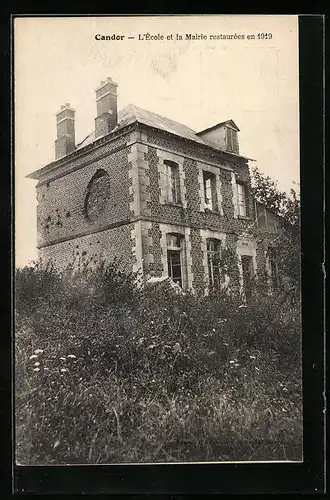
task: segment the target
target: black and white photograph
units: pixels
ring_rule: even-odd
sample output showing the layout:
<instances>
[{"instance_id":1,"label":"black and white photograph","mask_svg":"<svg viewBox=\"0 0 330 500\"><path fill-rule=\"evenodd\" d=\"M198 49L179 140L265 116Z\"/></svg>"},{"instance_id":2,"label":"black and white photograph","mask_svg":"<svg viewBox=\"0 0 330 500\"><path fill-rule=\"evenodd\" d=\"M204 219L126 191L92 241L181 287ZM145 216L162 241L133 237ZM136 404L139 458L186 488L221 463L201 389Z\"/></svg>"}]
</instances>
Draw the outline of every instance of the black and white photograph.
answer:
<instances>
[{"instance_id":1,"label":"black and white photograph","mask_svg":"<svg viewBox=\"0 0 330 500\"><path fill-rule=\"evenodd\" d=\"M14 364L15 464L22 466L259 462L303 462L303 450L299 113L298 16L294 15L166 15L162 16L56 17L20 17L14 21L15 201L15 301Z\"/></svg>"}]
</instances>

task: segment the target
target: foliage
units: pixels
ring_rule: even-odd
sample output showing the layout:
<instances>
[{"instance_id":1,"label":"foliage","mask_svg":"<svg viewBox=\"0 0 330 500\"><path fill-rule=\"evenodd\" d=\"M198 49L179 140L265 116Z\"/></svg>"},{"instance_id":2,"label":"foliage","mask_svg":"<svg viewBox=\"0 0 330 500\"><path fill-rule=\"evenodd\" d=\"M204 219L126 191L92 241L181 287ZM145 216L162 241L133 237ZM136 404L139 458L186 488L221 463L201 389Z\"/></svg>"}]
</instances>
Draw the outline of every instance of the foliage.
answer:
<instances>
[{"instance_id":1,"label":"foliage","mask_svg":"<svg viewBox=\"0 0 330 500\"><path fill-rule=\"evenodd\" d=\"M282 283L282 287L288 292L293 300L299 300L301 281L300 272L301 274L301 222L300 199L299 193L292 188L289 195L278 188L278 184L268 176L264 175L256 166L251 171L252 191L257 201L261 203L267 208L272 211L280 218L282 229L276 239L273 246L277 257L279 273L285 277Z\"/></svg>"},{"instance_id":2,"label":"foliage","mask_svg":"<svg viewBox=\"0 0 330 500\"><path fill-rule=\"evenodd\" d=\"M133 276L122 273L116 263L75 274L69 269L59 275L53 270L44 271L40 267L18 270L16 275L15 394L16 420L16 458L19 464L91 463L185 461L301 459L301 412L300 323L299 308L277 297L259 296L246 305L241 304L239 298L221 293L199 298L189 293L182 296L166 285L137 287Z\"/></svg>"}]
</instances>

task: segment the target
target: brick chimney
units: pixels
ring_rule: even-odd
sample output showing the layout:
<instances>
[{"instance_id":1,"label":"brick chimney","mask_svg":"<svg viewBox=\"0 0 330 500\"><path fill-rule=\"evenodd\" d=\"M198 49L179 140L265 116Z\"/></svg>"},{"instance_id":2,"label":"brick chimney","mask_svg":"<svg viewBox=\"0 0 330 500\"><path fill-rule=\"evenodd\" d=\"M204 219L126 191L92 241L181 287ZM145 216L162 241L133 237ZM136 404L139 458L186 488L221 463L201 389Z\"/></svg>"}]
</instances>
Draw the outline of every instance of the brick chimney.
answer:
<instances>
[{"instance_id":1,"label":"brick chimney","mask_svg":"<svg viewBox=\"0 0 330 500\"><path fill-rule=\"evenodd\" d=\"M55 159L58 159L74 151L75 149L75 110L71 108L69 103L65 103L67 104L61 106L61 110L56 114L57 134L57 138L55 142Z\"/></svg>"},{"instance_id":2,"label":"brick chimney","mask_svg":"<svg viewBox=\"0 0 330 500\"><path fill-rule=\"evenodd\" d=\"M106 81L102 81L100 85L96 90L97 117L95 119L95 137L96 139L107 134L113 130L117 125L117 84L109 76Z\"/></svg>"}]
</instances>

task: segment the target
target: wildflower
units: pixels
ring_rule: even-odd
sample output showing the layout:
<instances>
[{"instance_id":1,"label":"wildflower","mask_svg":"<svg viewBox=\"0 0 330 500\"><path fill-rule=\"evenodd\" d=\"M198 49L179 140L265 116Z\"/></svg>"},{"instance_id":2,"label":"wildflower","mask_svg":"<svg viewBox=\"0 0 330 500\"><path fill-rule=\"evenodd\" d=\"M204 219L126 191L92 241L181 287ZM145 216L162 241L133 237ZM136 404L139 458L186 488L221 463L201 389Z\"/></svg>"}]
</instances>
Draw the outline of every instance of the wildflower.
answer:
<instances>
[{"instance_id":1,"label":"wildflower","mask_svg":"<svg viewBox=\"0 0 330 500\"><path fill-rule=\"evenodd\" d=\"M49 368L48 367L44 367L44 370L49 370Z\"/></svg>"},{"instance_id":2,"label":"wildflower","mask_svg":"<svg viewBox=\"0 0 330 500\"><path fill-rule=\"evenodd\" d=\"M73 359L77 357L76 356L72 354L70 354L66 357L71 358Z\"/></svg>"},{"instance_id":3,"label":"wildflower","mask_svg":"<svg viewBox=\"0 0 330 500\"><path fill-rule=\"evenodd\" d=\"M174 354L178 353L181 349L181 347L179 343L177 342L176 342L173 347L173 350Z\"/></svg>"},{"instance_id":4,"label":"wildflower","mask_svg":"<svg viewBox=\"0 0 330 500\"><path fill-rule=\"evenodd\" d=\"M256 359L256 356L252 355L248 356L251 358L249 359Z\"/></svg>"},{"instance_id":5,"label":"wildflower","mask_svg":"<svg viewBox=\"0 0 330 500\"><path fill-rule=\"evenodd\" d=\"M234 364L236 362L234 360L230 360L229 362L230 364Z\"/></svg>"},{"instance_id":6,"label":"wildflower","mask_svg":"<svg viewBox=\"0 0 330 500\"><path fill-rule=\"evenodd\" d=\"M34 368L33 371L38 372L36 371L40 371L40 368L36 367L38 368Z\"/></svg>"},{"instance_id":7,"label":"wildflower","mask_svg":"<svg viewBox=\"0 0 330 500\"><path fill-rule=\"evenodd\" d=\"M54 449L58 447L60 443L60 441L58 440L56 440L53 446Z\"/></svg>"},{"instance_id":8,"label":"wildflower","mask_svg":"<svg viewBox=\"0 0 330 500\"><path fill-rule=\"evenodd\" d=\"M36 362L35 361L34 366L39 366L40 364L40 362Z\"/></svg>"},{"instance_id":9,"label":"wildflower","mask_svg":"<svg viewBox=\"0 0 330 500\"><path fill-rule=\"evenodd\" d=\"M64 357L60 357L60 359L65 361L67 359Z\"/></svg>"},{"instance_id":10,"label":"wildflower","mask_svg":"<svg viewBox=\"0 0 330 500\"><path fill-rule=\"evenodd\" d=\"M67 372L68 370L65 368L63 368L59 371L63 372Z\"/></svg>"},{"instance_id":11,"label":"wildflower","mask_svg":"<svg viewBox=\"0 0 330 500\"><path fill-rule=\"evenodd\" d=\"M35 354L34 354L30 356L30 359L36 359L38 356Z\"/></svg>"},{"instance_id":12,"label":"wildflower","mask_svg":"<svg viewBox=\"0 0 330 500\"><path fill-rule=\"evenodd\" d=\"M33 352L36 354L40 354L43 353L43 350L41 349L37 349Z\"/></svg>"},{"instance_id":13,"label":"wildflower","mask_svg":"<svg viewBox=\"0 0 330 500\"><path fill-rule=\"evenodd\" d=\"M257 367L254 368L258 371L259 371L261 370Z\"/></svg>"},{"instance_id":14,"label":"wildflower","mask_svg":"<svg viewBox=\"0 0 330 500\"><path fill-rule=\"evenodd\" d=\"M285 387L284 387L281 389L285 392L286 392L289 390Z\"/></svg>"},{"instance_id":15,"label":"wildflower","mask_svg":"<svg viewBox=\"0 0 330 500\"><path fill-rule=\"evenodd\" d=\"M236 367L239 367L239 364L237 363L236 362L234 366Z\"/></svg>"}]
</instances>

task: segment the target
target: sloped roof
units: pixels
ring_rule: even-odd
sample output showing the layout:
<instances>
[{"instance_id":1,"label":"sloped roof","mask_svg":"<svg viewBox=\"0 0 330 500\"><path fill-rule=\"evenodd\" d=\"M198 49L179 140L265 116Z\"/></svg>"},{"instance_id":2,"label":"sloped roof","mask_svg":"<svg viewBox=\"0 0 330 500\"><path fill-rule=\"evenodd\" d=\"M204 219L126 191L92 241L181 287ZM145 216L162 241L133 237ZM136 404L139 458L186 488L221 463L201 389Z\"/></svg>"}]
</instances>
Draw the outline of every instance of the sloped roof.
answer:
<instances>
[{"instance_id":1,"label":"sloped roof","mask_svg":"<svg viewBox=\"0 0 330 500\"><path fill-rule=\"evenodd\" d=\"M197 136L195 131L188 127L175 121L131 104L130 104L119 111L118 118L118 126L110 132L115 132L135 122L141 123L151 127L156 128L187 139L192 140L201 144L205 144L203 140ZM79 149L95 141L95 132L93 132L77 145L76 149Z\"/></svg>"},{"instance_id":2,"label":"sloped roof","mask_svg":"<svg viewBox=\"0 0 330 500\"><path fill-rule=\"evenodd\" d=\"M118 131L127 126L136 122L158 129L205 146L211 147L214 149L228 153L226 150L222 149L212 142L199 137L199 133L188 127L180 123L152 112L131 104L130 104L119 111L118 118L118 124L116 128L111 131L112 132ZM76 150L82 148L95 141L95 132L92 132L82 141L76 146ZM235 156L239 156L249 160L251 159L233 153L229 153ZM237 127L231 119L223 123L232 122L237 129ZM220 127L220 124L215 125Z\"/></svg>"},{"instance_id":3,"label":"sloped roof","mask_svg":"<svg viewBox=\"0 0 330 500\"><path fill-rule=\"evenodd\" d=\"M250 158L231 152L226 151L213 142L207 140L199 136L200 133L198 133L192 129L180 123L152 112L131 104L129 104L118 112L118 124L109 134L110 137L112 133L117 132L132 124L137 122L145 125L194 142L203 146L206 146L215 150L224 152L229 155L254 161ZM96 141L95 131L93 131L77 144L73 153L80 150ZM52 168L56 160L26 176L30 178L38 179L41 173L45 172ZM215 125L220 127L220 124Z\"/></svg>"},{"instance_id":4,"label":"sloped roof","mask_svg":"<svg viewBox=\"0 0 330 500\"><path fill-rule=\"evenodd\" d=\"M223 126L229 124L238 131L240 131L240 130L232 119L227 120L222 122L220 122L199 132L197 132L197 135L201 135L207 132Z\"/></svg>"}]
</instances>

